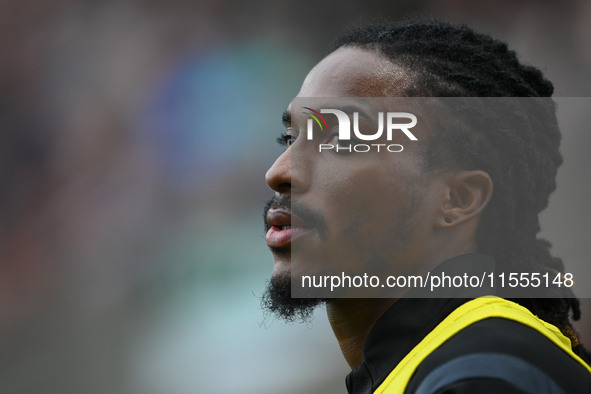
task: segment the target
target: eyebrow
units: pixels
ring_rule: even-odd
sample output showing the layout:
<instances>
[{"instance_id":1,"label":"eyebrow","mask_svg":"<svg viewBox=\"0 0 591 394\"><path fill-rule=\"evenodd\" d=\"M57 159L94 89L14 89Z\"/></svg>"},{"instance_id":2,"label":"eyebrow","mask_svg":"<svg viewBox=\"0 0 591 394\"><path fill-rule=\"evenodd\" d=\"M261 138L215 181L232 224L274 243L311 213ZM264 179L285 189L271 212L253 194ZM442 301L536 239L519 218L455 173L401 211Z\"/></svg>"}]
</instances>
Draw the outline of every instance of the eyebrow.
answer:
<instances>
[{"instance_id":1,"label":"eyebrow","mask_svg":"<svg viewBox=\"0 0 591 394\"><path fill-rule=\"evenodd\" d=\"M363 108L353 105L346 105L342 106L338 106L334 109L338 109L348 114L349 115L355 112L359 113L360 116L365 118L368 120L372 121L374 118L367 112Z\"/></svg>"},{"instance_id":2,"label":"eyebrow","mask_svg":"<svg viewBox=\"0 0 591 394\"><path fill-rule=\"evenodd\" d=\"M365 118L369 120L373 120L372 116L362 108L354 105L345 105L343 106L335 106L334 109L338 109L348 114L355 112L359 112L360 116ZM290 127L292 123L291 114L287 109L282 112L282 122L285 127Z\"/></svg>"},{"instance_id":3,"label":"eyebrow","mask_svg":"<svg viewBox=\"0 0 591 394\"><path fill-rule=\"evenodd\" d=\"M291 125L291 114L285 109L282 115L282 120L283 124L287 127L287 126Z\"/></svg>"},{"instance_id":4,"label":"eyebrow","mask_svg":"<svg viewBox=\"0 0 591 394\"><path fill-rule=\"evenodd\" d=\"M349 115L350 115L354 112L358 112L360 116L365 118L369 120L373 120L373 117L364 108L354 105L338 105L329 107L332 109L336 109L344 112ZM290 114L286 111L283 116L284 116L284 122L288 122L291 123L291 118ZM320 107L316 111L321 112Z\"/></svg>"}]
</instances>

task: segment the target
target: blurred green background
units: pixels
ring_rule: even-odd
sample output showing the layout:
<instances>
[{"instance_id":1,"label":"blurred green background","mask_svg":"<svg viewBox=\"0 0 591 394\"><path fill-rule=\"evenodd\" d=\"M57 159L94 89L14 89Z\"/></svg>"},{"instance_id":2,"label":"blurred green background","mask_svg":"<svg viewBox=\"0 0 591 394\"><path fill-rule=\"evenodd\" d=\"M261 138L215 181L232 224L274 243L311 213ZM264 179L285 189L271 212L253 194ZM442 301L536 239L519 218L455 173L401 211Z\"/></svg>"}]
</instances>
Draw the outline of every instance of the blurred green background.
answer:
<instances>
[{"instance_id":1,"label":"blurred green background","mask_svg":"<svg viewBox=\"0 0 591 394\"><path fill-rule=\"evenodd\" d=\"M396 20L419 14L465 23L509 42L525 61L541 67L554 83L558 96L589 96L591 91L591 2L584 0L477 1L473 0L324 1L173 1L8 0L0 2L0 347L0 393L111 393L150 394L173 393L343 393L347 368L321 309L312 324L291 326L265 319L258 302L271 271L271 257L266 249L262 225L262 205L271 195L263 175L280 151L274 140L282 128L279 118L309 69L327 53L335 36L349 25L385 19ZM544 219L544 232L568 264L588 267L591 187L588 175L590 138L585 126L566 131L563 149L566 160L559 179L559 188ZM585 299L584 321L577 326L591 347L591 303Z\"/></svg>"}]
</instances>

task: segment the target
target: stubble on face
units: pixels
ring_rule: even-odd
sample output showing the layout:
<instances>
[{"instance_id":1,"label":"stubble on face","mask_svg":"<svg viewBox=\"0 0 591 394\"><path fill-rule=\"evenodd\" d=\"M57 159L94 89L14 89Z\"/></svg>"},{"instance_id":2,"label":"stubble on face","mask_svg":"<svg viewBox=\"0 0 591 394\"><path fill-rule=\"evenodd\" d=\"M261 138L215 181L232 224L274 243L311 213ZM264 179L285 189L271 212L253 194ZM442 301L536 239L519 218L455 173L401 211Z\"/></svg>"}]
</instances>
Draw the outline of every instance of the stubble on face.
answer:
<instances>
[{"instance_id":1,"label":"stubble on face","mask_svg":"<svg viewBox=\"0 0 591 394\"><path fill-rule=\"evenodd\" d=\"M316 307L331 303L333 299L327 298L298 298L292 297L290 271L272 276L267 282L265 291L261 298L261 308L267 316L273 316L288 323L301 322L311 322ZM413 220L421 200L421 196L419 190L414 190L409 204L398 212L397 217L392 217L392 225L387 232L384 243L388 244L388 249L403 248L405 243L411 238L414 231ZM382 249L370 251L370 260L365 263L383 272L389 272L393 269L392 262L384 258ZM264 209L265 213L271 208L276 208L290 203L285 199L273 198L267 202ZM269 228L265 220L265 231ZM282 251L281 253L291 253L291 251Z\"/></svg>"},{"instance_id":2,"label":"stubble on face","mask_svg":"<svg viewBox=\"0 0 591 394\"><path fill-rule=\"evenodd\" d=\"M291 275L289 271L284 273L273 275L271 279L267 281L266 288L261 298L261 308L267 314L283 320L288 323L299 322L307 322L311 321L313 313L316 307L324 303L325 300L318 298L293 298L291 290ZM323 228L323 223L321 219L318 215L302 207L298 208L292 206L290 195L286 195L281 197L274 197L265 204L263 216L265 233L269 230L270 226L266 219L267 213L270 209L276 209L297 210L300 216L306 216L309 223L316 223L319 227ZM285 250L272 250L272 253L278 255L289 258L291 254L291 250Z\"/></svg>"}]
</instances>

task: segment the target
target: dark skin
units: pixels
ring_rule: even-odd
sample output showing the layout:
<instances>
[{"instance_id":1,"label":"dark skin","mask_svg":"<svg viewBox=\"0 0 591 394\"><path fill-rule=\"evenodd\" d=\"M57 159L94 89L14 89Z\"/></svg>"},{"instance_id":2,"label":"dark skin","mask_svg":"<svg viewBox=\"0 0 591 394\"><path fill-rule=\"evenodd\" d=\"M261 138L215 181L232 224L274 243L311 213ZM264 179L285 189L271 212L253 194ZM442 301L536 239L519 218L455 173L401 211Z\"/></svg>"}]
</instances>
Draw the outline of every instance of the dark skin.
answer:
<instances>
[{"instance_id":1,"label":"dark skin","mask_svg":"<svg viewBox=\"0 0 591 394\"><path fill-rule=\"evenodd\" d=\"M290 145L266 173L266 181L278 196L288 195L321 214L326 224L326 232L322 238L312 229L297 229L297 218L292 222L294 234L304 234L311 248L330 248L331 242L339 237L343 227L355 233L357 242L344 252L361 261L368 258L367 249L387 250L388 262L399 275L423 274L450 258L476 251L475 237L480 213L492 196L492 180L484 171L467 171L460 169L444 169L434 172L426 172L423 167L418 146L410 144L403 154L384 155L359 162L329 153L323 156L311 155L312 144L304 138L299 138L306 121L297 111L287 107L292 120L286 126ZM375 51L344 47L333 52L312 69L303 84L297 97L403 97L406 89L412 85L412 74L399 67ZM328 317L343 354L352 369L363 363L363 346L368 334L378 319L397 299L361 299L331 299L327 304ZM412 202L419 205L413 211L413 229L395 249L387 248L398 235L396 221ZM275 250L273 275L283 275L291 273L291 253L281 253ZM372 221L372 226L384 230L371 232L384 237L363 238L367 228L352 226L365 217L382 218ZM355 209L348 209L352 217L339 215L343 210L335 196L346 195L348 203L359 202ZM356 192L370 184L373 191L371 203L367 203L368 193ZM391 197L376 202L375 195ZM421 135L419 141L428 141L427 135Z\"/></svg>"}]
</instances>

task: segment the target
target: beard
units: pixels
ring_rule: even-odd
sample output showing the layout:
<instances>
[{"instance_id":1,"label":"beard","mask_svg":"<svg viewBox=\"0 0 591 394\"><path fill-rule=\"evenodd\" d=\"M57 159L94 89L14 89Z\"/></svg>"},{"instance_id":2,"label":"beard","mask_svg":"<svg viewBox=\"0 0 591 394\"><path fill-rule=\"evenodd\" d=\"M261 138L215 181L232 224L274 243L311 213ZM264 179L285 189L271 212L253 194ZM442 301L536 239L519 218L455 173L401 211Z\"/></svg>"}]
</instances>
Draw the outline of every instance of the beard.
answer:
<instances>
[{"instance_id":1,"label":"beard","mask_svg":"<svg viewBox=\"0 0 591 394\"><path fill-rule=\"evenodd\" d=\"M267 317L270 315L283 320L288 323L301 322L306 323L312 320L313 313L316 307L325 303L325 299L315 298L292 298L291 285L291 278L289 273L282 275L276 275L267 281L265 291L261 298L261 308ZM291 196L286 196L270 198L265 205L263 217L264 221L264 229L266 233L271 228L266 219L267 212L272 208L282 208L287 210L291 210L297 208L292 206ZM314 215L309 209L298 208L299 215L307 219L308 223L314 223L318 228L323 229L323 223L318 214ZM272 249L273 253L281 255L292 253L288 250L278 249Z\"/></svg>"},{"instance_id":2,"label":"beard","mask_svg":"<svg viewBox=\"0 0 591 394\"><path fill-rule=\"evenodd\" d=\"M265 290L261 298L261 307L266 317L270 315L283 320L288 323L302 322L306 323L311 322L314 311L317 307L331 302L331 298L293 298L291 288L291 273L287 273L280 275L276 275L267 281ZM370 254L369 265L380 270L384 273L391 271L391 261L381 256L386 248L395 249L403 247L413 235L414 229L412 221L422 201L422 197L418 190L413 189L409 204L398 212L392 219L392 225L385 231L388 235L384 241ZM326 223L321 214L306 207L292 204L291 195L270 199L265 205L263 218L266 232L270 227L266 220L266 214L270 208L293 208L301 218L305 218L306 223L312 223L319 233L323 234L326 230ZM291 250L271 249L276 254L291 254Z\"/></svg>"},{"instance_id":3,"label":"beard","mask_svg":"<svg viewBox=\"0 0 591 394\"><path fill-rule=\"evenodd\" d=\"M265 291L261 298L261 307L266 315L272 315L283 320L288 323L301 322L306 323L311 322L314 311L316 307L325 303L326 299L316 298L291 298L291 279L289 275L282 275L280 276L273 276L267 283Z\"/></svg>"}]
</instances>

